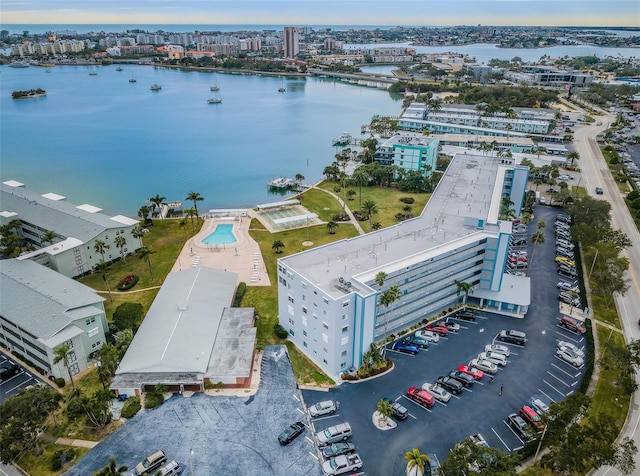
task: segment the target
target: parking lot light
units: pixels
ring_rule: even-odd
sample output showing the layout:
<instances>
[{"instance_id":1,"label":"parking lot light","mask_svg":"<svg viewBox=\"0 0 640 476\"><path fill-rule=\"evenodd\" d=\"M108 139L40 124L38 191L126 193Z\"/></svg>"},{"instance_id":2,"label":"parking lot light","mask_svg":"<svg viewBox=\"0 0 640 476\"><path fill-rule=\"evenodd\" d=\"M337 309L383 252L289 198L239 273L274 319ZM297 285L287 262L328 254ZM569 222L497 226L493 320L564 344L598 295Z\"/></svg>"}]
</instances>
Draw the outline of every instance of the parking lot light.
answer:
<instances>
[{"instance_id":1,"label":"parking lot light","mask_svg":"<svg viewBox=\"0 0 640 476\"><path fill-rule=\"evenodd\" d=\"M193 449L191 447L190 451L189 458L190 476L194 476L193 465L193 461L192 461L194 453Z\"/></svg>"}]
</instances>

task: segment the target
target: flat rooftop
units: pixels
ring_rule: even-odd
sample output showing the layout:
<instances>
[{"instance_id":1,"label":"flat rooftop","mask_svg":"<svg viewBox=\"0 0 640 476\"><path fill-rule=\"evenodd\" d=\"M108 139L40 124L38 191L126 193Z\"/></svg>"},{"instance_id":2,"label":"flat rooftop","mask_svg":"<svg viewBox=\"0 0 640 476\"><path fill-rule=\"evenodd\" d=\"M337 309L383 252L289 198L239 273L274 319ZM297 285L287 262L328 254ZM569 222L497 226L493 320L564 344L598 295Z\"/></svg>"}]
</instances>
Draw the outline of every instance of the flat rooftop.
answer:
<instances>
[{"instance_id":1,"label":"flat rooftop","mask_svg":"<svg viewBox=\"0 0 640 476\"><path fill-rule=\"evenodd\" d=\"M500 231L510 232L511 222L497 222L503 184L504 174L508 167L501 163L502 158L462 153L454 157L428 203L420 216L381 230L357 237L337 242L282 258L281 262L292 267L306 279L323 289L328 295L336 298L351 292L339 279L346 282L357 276L358 282L351 282L352 289L366 295L375 291L360 283L370 282L379 270L387 272L425 259L429 254L437 255L445 251L475 240L478 234L488 231L496 233ZM479 220L484 220L484 230L478 227Z\"/></svg>"}]
</instances>

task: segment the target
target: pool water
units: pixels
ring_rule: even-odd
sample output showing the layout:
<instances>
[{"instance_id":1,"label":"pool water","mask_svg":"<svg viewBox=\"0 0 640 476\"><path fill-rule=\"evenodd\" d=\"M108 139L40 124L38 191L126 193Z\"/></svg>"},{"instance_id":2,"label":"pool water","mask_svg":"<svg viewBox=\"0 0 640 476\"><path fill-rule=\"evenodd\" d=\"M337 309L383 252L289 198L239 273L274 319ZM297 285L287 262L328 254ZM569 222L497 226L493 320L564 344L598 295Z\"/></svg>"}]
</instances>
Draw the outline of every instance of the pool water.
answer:
<instances>
[{"instance_id":1,"label":"pool water","mask_svg":"<svg viewBox=\"0 0 640 476\"><path fill-rule=\"evenodd\" d=\"M210 234L202 240L202 243L209 245L231 244L237 241L233 233L233 224L218 224L214 232Z\"/></svg>"}]
</instances>

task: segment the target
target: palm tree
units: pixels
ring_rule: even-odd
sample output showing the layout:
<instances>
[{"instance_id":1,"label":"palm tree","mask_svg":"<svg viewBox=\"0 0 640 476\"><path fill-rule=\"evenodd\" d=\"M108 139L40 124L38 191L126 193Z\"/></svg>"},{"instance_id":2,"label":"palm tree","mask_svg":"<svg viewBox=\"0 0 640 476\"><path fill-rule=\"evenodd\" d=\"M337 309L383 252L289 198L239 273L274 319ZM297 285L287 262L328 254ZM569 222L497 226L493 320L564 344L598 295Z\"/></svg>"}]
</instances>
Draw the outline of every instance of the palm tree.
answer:
<instances>
[{"instance_id":1,"label":"palm tree","mask_svg":"<svg viewBox=\"0 0 640 476\"><path fill-rule=\"evenodd\" d=\"M469 294L473 294L473 290L474 286L472 284L462 281L454 280L454 283L457 287L457 295L458 297L461 293L465 294L463 296L463 303L464 305Z\"/></svg>"},{"instance_id":2,"label":"palm tree","mask_svg":"<svg viewBox=\"0 0 640 476\"><path fill-rule=\"evenodd\" d=\"M41 239L41 243L46 243L53 244L56 236L56 233L52 230L47 230L42 234Z\"/></svg>"},{"instance_id":3,"label":"palm tree","mask_svg":"<svg viewBox=\"0 0 640 476\"><path fill-rule=\"evenodd\" d=\"M275 250L276 254L280 254L282 253L282 249L285 247L284 243L280 240L275 240L272 245L272 249Z\"/></svg>"},{"instance_id":4,"label":"palm tree","mask_svg":"<svg viewBox=\"0 0 640 476\"><path fill-rule=\"evenodd\" d=\"M381 271L377 273L374 279L376 283L381 289L384 284L385 279L386 281L387 275L384 271Z\"/></svg>"},{"instance_id":5,"label":"palm tree","mask_svg":"<svg viewBox=\"0 0 640 476\"><path fill-rule=\"evenodd\" d=\"M105 249L106 250L110 249L110 245L106 244L104 241L100 240L96 240L94 243L94 251L98 253L102 256L102 261L104 262L105 261L104 257L105 253Z\"/></svg>"},{"instance_id":6,"label":"palm tree","mask_svg":"<svg viewBox=\"0 0 640 476\"><path fill-rule=\"evenodd\" d=\"M179 221L178 225L183 229L184 235L185 241L187 237L186 230L187 218L183 218Z\"/></svg>"},{"instance_id":7,"label":"palm tree","mask_svg":"<svg viewBox=\"0 0 640 476\"><path fill-rule=\"evenodd\" d=\"M72 352L70 346L67 344L62 344L54 350L54 355L53 364L57 364L62 361L68 372L73 389L75 390L75 384L71 372L69 365L69 354Z\"/></svg>"},{"instance_id":8,"label":"palm tree","mask_svg":"<svg viewBox=\"0 0 640 476\"><path fill-rule=\"evenodd\" d=\"M155 253L155 251L152 251L149 247L143 246L138 252L138 256L139 254L140 259L146 259L148 264L150 275L150 280L153 281L152 268L150 260L150 255Z\"/></svg>"},{"instance_id":9,"label":"palm tree","mask_svg":"<svg viewBox=\"0 0 640 476\"><path fill-rule=\"evenodd\" d=\"M528 263L528 269L530 269L533 259L537 245L540 245L545 243L545 237L543 232L539 230L532 234L531 241L531 242L534 246L531 256Z\"/></svg>"},{"instance_id":10,"label":"palm tree","mask_svg":"<svg viewBox=\"0 0 640 476\"><path fill-rule=\"evenodd\" d=\"M147 205L143 205L139 210L138 212L138 216L144 220L146 222L151 212L151 208Z\"/></svg>"},{"instance_id":11,"label":"palm tree","mask_svg":"<svg viewBox=\"0 0 640 476\"><path fill-rule=\"evenodd\" d=\"M575 151L573 151L568 154L567 153L567 158L571 160L571 165L574 166L575 162L575 161L580 159L580 155L579 152Z\"/></svg>"},{"instance_id":12,"label":"palm tree","mask_svg":"<svg viewBox=\"0 0 640 476\"><path fill-rule=\"evenodd\" d=\"M190 219L192 226L192 233L195 229L194 226L194 222L193 217L196 216L197 218L197 212L195 208L191 207L191 208L186 209L183 211Z\"/></svg>"},{"instance_id":13,"label":"palm tree","mask_svg":"<svg viewBox=\"0 0 640 476\"><path fill-rule=\"evenodd\" d=\"M410 451L405 453L404 459L408 461L407 466L406 472L407 476L420 476L424 474L427 465L430 461L429 457L426 455L421 453L419 449L414 448Z\"/></svg>"},{"instance_id":14,"label":"palm tree","mask_svg":"<svg viewBox=\"0 0 640 476\"><path fill-rule=\"evenodd\" d=\"M295 179L297 187L297 190L300 190L300 187L302 183L305 179L305 176L299 173L295 175Z\"/></svg>"},{"instance_id":15,"label":"palm tree","mask_svg":"<svg viewBox=\"0 0 640 476\"><path fill-rule=\"evenodd\" d=\"M362 207L362 186L368 184L370 179L370 175L368 166L361 166L355 169L351 177L354 183L359 186L359 206Z\"/></svg>"},{"instance_id":16,"label":"palm tree","mask_svg":"<svg viewBox=\"0 0 640 476\"><path fill-rule=\"evenodd\" d=\"M194 201L193 202L194 206L196 219L200 217L199 216L197 207L197 203L198 201L202 201L205 199L197 192L189 192L186 198L186 200Z\"/></svg>"},{"instance_id":17,"label":"palm tree","mask_svg":"<svg viewBox=\"0 0 640 476\"><path fill-rule=\"evenodd\" d=\"M143 241L142 243L142 238L144 235L144 233L142 229L139 225L136 225L131 231L131 235L135 238L139 240L140 242L141 247L144 246Z\"/></svg>"},{"instance_id":18,"label":"palm tree","mask_svg":"<svg viewBox=\"0 0 640 476\"><path fill-rule=\"evenodd\" d=\"M96 264L96 269L101 272L102 276L102 278L105 282L107 286L109 297L111 302L113 302L112 296L111 294L109 282L107 278L107 273L108 267L109 265L103 260Z\"/></svg>"},{"instance_id":19,"label":"palm tree","mask_svg":"<svg viewBox=\"0 0 640 476\"><path fill-rule=\"evenodd\" d=\"M339 225L334 221L332 220L327 223L327 229L328 229L330 234L335 234L336 230L337 229Z\"/></svg>"},{"instance_id":20,"label":"palm tree","mask_svg":"<svg viewBox=\"0 0 640 476\"><path fill-rule=\"evenodd\" d=\"M377 411L380 416L379 422L386 425L388 419L393 413L393 408L387 400L383 399L377 403Z\"/></svg>"},{"instance_id":21,"label":"palm tree","mask_svg":"<svg viewBox=\"0 0 640 476\"><path fill-rule=\"evenodd\" d=\"M124 473L129 469L126 465L117 466L116 459L115 457L111 457L107 466L106 466L92 476L118 476Z\"/></svg>"},{"instance_id":22,"label":"palm tree","mask_svg":"<svg viewBox=\"0 0 640 476\"><path fill-rule=\"evenodd\" d=\"M116 247L120 249L120 254L124 263L126 263L126 259L124 253L124 248L126 244L126 238L122 235L117 235L115 238L115 243Z\"/></svg>"},{"instance_id":23,"label":"palm tree","mask_svg":"<svg viewBox=\"0 0 640 476\"><path fill-rule=\"evenodd\" d=\"M368 215L368 216L370 227L371 230L372 219L373 215L378 213L378 208L376 203L372 200L366 200L362 205L362 211Z\"/></svg>"},{"instance_id":24,"label":"palm tree","mask_svg":"<svg viewBox=\"0 0 640 476\"><path fill-rule=\"evenodd\" d=\"M164 203L166 199L167 198L158 194L154 197L149 198L149 202L153 204L154 206L154 211L156 207L159 211L159 215L162 221L163 219L162 212L162 208L161 208Z\"/></svg>"},{"instance_id":25,"label":"palm tree","mask_svg":"<svg viewBox=\"0 0 640 476\"><path fill-rule=\"evenodd\" d=\"M371 229L375 231L381 229L382 227L381 223L376 221L377 222L373 222L371 226Z\"/></svg>"},{"instance_id":26,"label":"palm tree","mask_svg":"<svg viewBox=\"0 0 640 476\"><path fill-rule=\"evenodd\" d=\"M353 200L353 196L354 196L358 193L355 190L351 189L350 188L347 192L348 200Z\"/></svg>"},{"instance_id":27,"label":"palm tree","mask_svg":"<svg viewBox=\"0 0 640 476\"><path fill-rule=\"evenodd\" d=\"M379 299L379 303L387 309L391 305L399 299L402 293L399 287L395 285L392 285L385 291L381 294ZM387 313L385 316L384 331L384 337L387 338L387 327L389 318Z\"/></svg>"}]
</instances>

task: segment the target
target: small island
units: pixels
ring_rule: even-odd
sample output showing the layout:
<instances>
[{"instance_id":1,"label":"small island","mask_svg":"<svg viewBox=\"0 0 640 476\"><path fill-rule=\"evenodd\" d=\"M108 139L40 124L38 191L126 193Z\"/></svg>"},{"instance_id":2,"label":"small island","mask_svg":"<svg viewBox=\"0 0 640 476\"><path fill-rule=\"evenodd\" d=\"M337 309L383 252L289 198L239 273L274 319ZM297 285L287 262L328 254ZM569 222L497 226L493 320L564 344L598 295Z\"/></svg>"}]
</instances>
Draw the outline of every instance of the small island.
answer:
<instances>
[{"instance_id":1,"label":"small island","mask_svg":"<svg viewBox=\"0 0 640 476\"><path fill-rule=\"evenodd\" d=\"M12 98L14 99L31 98L46 95L46 91L40 88L36 89L32 89L24 91L16 91L12 92Z\"/></svg>"}]
</instances>

